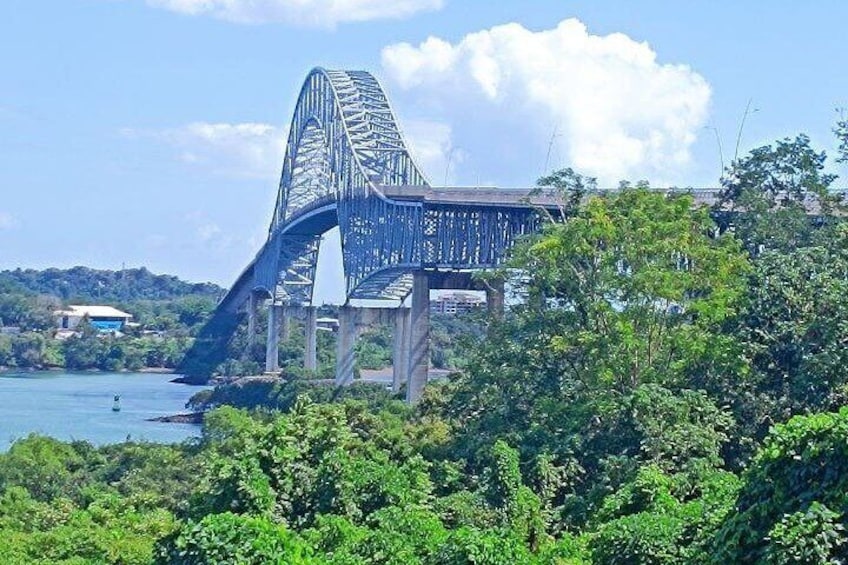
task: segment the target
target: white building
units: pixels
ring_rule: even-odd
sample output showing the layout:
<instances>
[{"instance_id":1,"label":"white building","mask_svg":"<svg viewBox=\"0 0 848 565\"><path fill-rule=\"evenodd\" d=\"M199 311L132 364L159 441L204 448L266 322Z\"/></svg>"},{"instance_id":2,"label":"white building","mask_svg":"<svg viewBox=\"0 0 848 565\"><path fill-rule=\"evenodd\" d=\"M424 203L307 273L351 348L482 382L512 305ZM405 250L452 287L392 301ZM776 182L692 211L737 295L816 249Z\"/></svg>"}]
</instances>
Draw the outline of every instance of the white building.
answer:
<instances>
[{"instance_id":1,"label":"white building","mask_svg":"<svg viewBox=\"0 0 848 565\"><path fill-rule=\"evenodd\" d=\"M67 309L54 312L57 322L57 328L65 330L74 330L86 318L91 326L101 331L121 331L133 316L110 306L94 305L69 305Z\"/></svg>"}]
</instances>

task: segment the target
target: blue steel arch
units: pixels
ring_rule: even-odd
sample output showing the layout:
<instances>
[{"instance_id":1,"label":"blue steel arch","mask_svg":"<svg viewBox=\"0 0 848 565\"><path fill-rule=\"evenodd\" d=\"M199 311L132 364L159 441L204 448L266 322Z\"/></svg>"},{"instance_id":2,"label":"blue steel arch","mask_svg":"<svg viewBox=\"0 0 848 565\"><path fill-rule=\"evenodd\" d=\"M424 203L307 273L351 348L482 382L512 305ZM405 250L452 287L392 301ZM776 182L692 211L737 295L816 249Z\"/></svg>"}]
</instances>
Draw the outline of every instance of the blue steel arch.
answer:
<instances>
[{"instance_id":1,"label":"blue steel arch","mask_svg":"<svg viewBox=\"0 0 848 565\"><path fill-rule=\"evenodd\" d=\"M331 71L316 67L309 73L300 92L290 128L277 198L266 245L257 257L254 269L254 288L268 291L280 302L310 302L321 234L296 233L299 220L322 208L334 209L342 237L343 262L348 296L362 298L397 298L408 294L411 282L407 271L420 262L421 220L424 214L421 203L401 202L387 198L380 187L429 186L427 179L417 166L407 148L386 95L379 83L371 74L363 71Z\"/></svg>"}]
</instances>

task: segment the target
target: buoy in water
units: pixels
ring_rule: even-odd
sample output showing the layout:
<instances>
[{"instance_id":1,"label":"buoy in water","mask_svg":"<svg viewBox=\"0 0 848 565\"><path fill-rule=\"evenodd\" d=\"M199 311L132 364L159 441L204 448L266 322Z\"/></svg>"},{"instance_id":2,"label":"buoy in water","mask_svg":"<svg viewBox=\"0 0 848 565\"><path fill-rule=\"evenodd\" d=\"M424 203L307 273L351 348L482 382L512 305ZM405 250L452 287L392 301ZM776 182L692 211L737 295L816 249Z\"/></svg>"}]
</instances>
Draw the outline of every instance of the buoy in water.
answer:
<instances>
[{"instance_id":1,"label":"buoy in water","mask_svg":"<svg viewBox=\"0 0 848 565\"><path fill-rule=\"evenodd\" d=\"M117 412L121 411L120 399L120 395L114 395L112 410L112 411Z\"/></svg>"}]
</instances>

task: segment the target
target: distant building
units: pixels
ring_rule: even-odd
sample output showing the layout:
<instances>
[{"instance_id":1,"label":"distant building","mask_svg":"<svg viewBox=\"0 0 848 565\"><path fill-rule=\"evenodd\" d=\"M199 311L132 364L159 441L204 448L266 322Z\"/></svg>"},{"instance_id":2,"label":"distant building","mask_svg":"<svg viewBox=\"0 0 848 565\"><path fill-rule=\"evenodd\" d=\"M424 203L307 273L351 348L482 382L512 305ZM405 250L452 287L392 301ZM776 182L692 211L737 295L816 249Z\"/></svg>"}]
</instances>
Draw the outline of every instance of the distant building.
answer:
<instances>
[{"instance_id":1,"label":"distant building","mask_svg":"<svg viewBox=\"0 0 848 565\"><path fill-rule=\"evenodd\" d=\"M114 332L123 330L133 316L110 306L92 305L70 305L64 310L56 311L57 327L61 330L74 330L86 318L91 326L103 332Z\"/></svg>"},{"instance_id":2,"label":"distant building","mask_svg":"<svg viewBox=\"0 0 848 565\"><path fill-rule=\"evenodd\" d=\"M430 312L434 314L440 314L453 315L464 314L472 310L485 305L485 299L476 294L465 292L453 292L443 294L430 300Z\"/></svg>"},{"instance_id":3,"label":"distant building","mask_svg":"<svg viewBox=\"0 0 848 565\"><path fill-rule=\"evenodd\" d=\"M339 323L338 319L329 317L323 317L321 318L317 318L316 321L317 329L321 330L330 331L336 331L339 327Z\"/></svg>"}]
</instances>

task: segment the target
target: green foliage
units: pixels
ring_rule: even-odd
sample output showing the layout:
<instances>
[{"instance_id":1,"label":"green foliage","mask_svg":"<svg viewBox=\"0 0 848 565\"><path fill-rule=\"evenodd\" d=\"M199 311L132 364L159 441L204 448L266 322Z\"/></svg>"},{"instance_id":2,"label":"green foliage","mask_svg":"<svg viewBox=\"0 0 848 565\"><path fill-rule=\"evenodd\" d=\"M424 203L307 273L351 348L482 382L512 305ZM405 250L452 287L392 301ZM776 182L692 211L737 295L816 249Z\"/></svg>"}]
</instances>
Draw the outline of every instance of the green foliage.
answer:
<instances>
[{"instance_id":1,"label":"green foliage","mask_svg":"<svg viewBox=\"0 0 848 565\"><path fill-rule=\"evenodd\" d=\"M834 128L834 133L836 136L839 143L838 152L839 156L836 161L843 163L848 162L848 119L845 115L844 110L840 110L840 116Z\"/></svg>"},{"instance_id":2,"label":"green foliage","mask_svg":"<svg viewBox=\"0 0 848 565\"><path fill-rule=\"evenodd\" d=\"M247 409L266 409L284 412L289 412L300 398L307 398L318 403L341 402L348 400L362 401L376 411L397 403L397 398L380 383L356 382L347 387L336 387L334 383L321 380L303 379L296 378L284 381L274 378L257 378L243 379L199 392L192 397L188 406L197 411L205 411L221 406L228 406Z\"/></svg>"},{"instance_id":3,"label":"green foliage","mask_svg":"<svg viewBox=\"0 0 848 565\"><path fill-rule=\"evenodd\" d=\"M682 551L681 544L684 527L683 520L674 514L659 514L646 512L625 516L606 523L600 528L590 545L594 564L601 565L625 564L652 565L681 564L688 563Z\"/></svg>"},{"instance_id":4,"label":"green foliage","mask_svg":"<svg viewBox=\"0 0 848 565\"><path fill-rule=\"evenodd\" d=\"M18 290L37 295L50 295L67 302L129 302L141 300L169 300L190 295L215 299L221 295L223 289L211 283L188 283L169 275L154 275L144 268L127 269L119 271L97 270L84 267L74 267L70 269L47 269L42 271L30 269L21 269L0 271L0 287L7 285Z\"/></svg>"},{"instance_id":5,"label":"green foliage","mask_svg":"<svg viewBox=\"0 0 848 565\"><path fill-rule=\"evenodd\" d=\"M455 565L522 565L536 562L523 540L511 534L507 531L495 531L483 532L467 527L458 529L452 532L438 550L430 562L434 565L438 564Z\"/></svg>"},{"instance_id":6,"label":"green foliage","mask_svg":"<svg viewBox=\"0 0 848 565\"><path fill-rule=\"evenodd\" d=\"M432 490L425 463L419 456L408 457L407 451L385 436L387 421L367 415L357 404L319 405L301 402L271 424L245 423L244 416L229 409L206 418L204 440L209 448L205 451L202 465L203 485L198 495L199 511L205 513L234 509L240 512L261 513L300 527L311 525L318 514L339 513L359 522L381 507L397 504L414 504L425 500ZM386 437L387 445L367 440Z\"/></svg>"},{"instance_id":7,"label":"green foliage","mask_svg":"<svg viewBox=\"0 0 848 565\"><path fill-rule=\"evenodd\" d=\"M631 426L637 434L640 448L640 459L657 465L667 471L673 472L682 471L694 461L705 460L710 466L719 467L722 463L721 448L730 438L730 433L734 425L734 419L728 411L720 409L703 391L682 390L677 393L653 384L638 387L630 397L628 418L625 427Z\"/></svg>"},{"instance_id":8,"label":"green foliage","mask_svg":"<svg viewBox=\"0 0 848 565\"><path fill-rule=\"evenodd\" d=\"M715 388L744 367L732 338L721 331L738 309L749 267L744 253L730 236L710 237L714 227L705 209L693 209L690 197L668 197L641 189L627 189L616 195L592 198L564 223L550 223L540 235L517 248L513 266L520 268L513 284L527 295L527 304L514 308L502 323L492 326L483 345L447 393L448 401L434 411L450 418L458 431L454 448L461 456L477 460L482 449L500 439L519 447L523 460L537 468L532 482L541 493L543 519L554 531L582 525L603 497L631 478L641 463L652 462L676 473L703 461L713 467L722 465L721 451L735 425L731 414L698 388Z\"/></svg>"},{"instance_id":9,"label":"green foliage","mask_svg":"<svg viewBox=\"0 0 848 565\"><path fill-rule=\"evenodd\" d=\"M17 486L25 488L35 500L46 501L60 497L70 497L78 494L78 476L85 470L86 461L73 446L54 439L33 434L22 440L15 442L7 453L0 455L0 486L6 487Z\"/></svg>"},{"instance_id":10,"label":"green foliage","mask_svg":"<svg viewBox=\"0 0 848 565\"><path fill-rule=\"evenodd\" d=\"M848 491L848 408L843 408L837 413L823 413L805 417L797 416L773 429L743 477L744 484L736 502L737 511L728 517L715 539L715 553L717 560L736 562L764 559L766 555L775 562L785 562L793 556L803 557L802 562L828 562L848 558L848 550L845 546L845 507ZM816 555L827 555L823 560L811 561Z\"/></svg>"},{"instance_id":11,"label":"green foliage","mask_svg":"<svg viewBox=\"0 0 848 565\"><path fill-rule=\"evenodd\" d=\"M844 403L847 382L844 368L848 362L848 348L843 347L848 337L848 309L844 297L848 291L848 235L841 230L824 246L808 247L785 253L765 252L756 261L750 287L748 304L740 318L738 332L756 370L756 390L772 402L760 404L760 419L783 420L794 414L824 409ZM761 422L761 426L767 429L769 421Z\"/></svg>"},{"instance_id":12,"label":"green foliage","mask_svg":"<svg viewBox=\"0 0 848 565\"><path fill-rule=\"evenodd\" d=\"M722 195L716 210L719 215L733 214L734 231L751 253L756 254L763 250L775 250L786 252L809 244L822 234L808 214L805 206L810 199L814 199L820 211L827 215L839 206L837 199L828 193L836 175L825 173L826 154L813 149L807 136L802 134L793 139L788 138L754 149L746 156L732 163L722 180Z\"/></svg>"},{"instance_id":13,"label":"green foliage","mask_svg":"<svg viewBox=\"0 0 848 565\"><path fill-rule=\"evenodd\" d=\"M843 562L841 558L837 559L837 555L842 557L845 551L840 548L846 543L845 528L839 521L841 515L814 501L805 511L787 515L769 531L769 546L766 551L765 560L768 564L781 565L799 564L803 565L824 564L835 564Z\"/></svg>"},{"instance_id":14,"label":"green foliage","mask_svg":"<svg viewBox=\"0 0 848 565\"><path fill-rule=\"evenodd\" d=\"M291 565L310 565L322 562L313 557L308 546L295 535L264 517L241 516L229 513L207 515L197 523L190 523L182 530L166 553L167 562L182 565L230 564L235 565L265 565L271 563L283 563Z\"/></svg>"}]
</instances>

